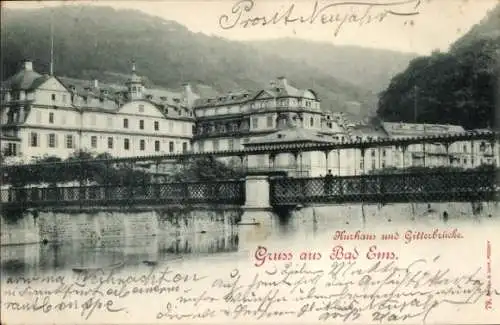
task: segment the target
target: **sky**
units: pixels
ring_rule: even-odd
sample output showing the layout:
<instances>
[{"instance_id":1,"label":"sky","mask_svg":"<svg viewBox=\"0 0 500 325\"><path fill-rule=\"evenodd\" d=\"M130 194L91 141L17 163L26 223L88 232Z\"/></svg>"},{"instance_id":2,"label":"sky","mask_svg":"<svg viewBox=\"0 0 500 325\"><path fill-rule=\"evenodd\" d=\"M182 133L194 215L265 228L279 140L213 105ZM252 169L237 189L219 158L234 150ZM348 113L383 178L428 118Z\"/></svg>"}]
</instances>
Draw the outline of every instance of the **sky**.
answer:
<instances>
[{"instance_id":1,"label":"sky","mask_svg":"<svg viewBox=\"0 0 500 325\"><path fill-rule=\"evenodd\" d=\"M234 40L264 40L282 37L298 38L343 45L353 45L427 54L434 50L446 51L451 44L485 16L500 0L360 0L356 1L342 0L220 0L109 1L99 0L95 1L15 1L2 2L2 6L9 8L27 9L40 7L68 5L109 6L119 9L133 9L169 20L177 21L192 31ZM290 20L304 17L307 21L303 23L296 22L285 24L283 19L275 24L269 23L263 26L264 19L268 21L276 14L279 18L287 13ZM255 26L248 22L254 18Z\"/></svg>"}]
</instances>

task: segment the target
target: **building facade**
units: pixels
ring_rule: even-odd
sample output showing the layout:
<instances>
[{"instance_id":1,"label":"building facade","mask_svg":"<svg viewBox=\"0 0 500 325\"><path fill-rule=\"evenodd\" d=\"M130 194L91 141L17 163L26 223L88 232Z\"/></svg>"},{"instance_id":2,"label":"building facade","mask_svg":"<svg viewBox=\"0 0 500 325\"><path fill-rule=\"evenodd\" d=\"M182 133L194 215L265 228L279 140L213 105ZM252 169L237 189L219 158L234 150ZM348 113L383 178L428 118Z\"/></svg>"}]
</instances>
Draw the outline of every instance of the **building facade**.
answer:
<instances>
[{"instance_id":1,"label":"building facade","mask_svg":"<svg viewBox=\"0 0 500 325\"><path fill-rule=\"evenodd\" d=\"M24 65L23 69L2 84L2 98L0 116L2 136L2 152L5 157L20 162L27 162L46 156L54 156L64 159L80 150L101 154L107 153L114 157L121 157L184 152L191 150L191 142L194 123L194 113L187 103L191 100L189 91L182 94L174 94L155 89L146 89L143 81L132 67L132 76L124 87L82 81L39 74L33 68L32 62L27 61Z\"/></svg>"},{"instance_id":2,"label":"building facade","mask_svg":"<svg viewBox=\"0 0 500 325\"><path fill-rule=\"evenodd\" d=\"M439 143L415 144L410 145L406 148L404 147L394 148L393 153L393 166L401 168L410 166L427 167L431 167L446 166L460 168L475 168L482 165L499 165L499 151L500 147L498 142L490 142L479 140L471 141L458 141L447 144L443 142ZM386 131L388 136L392 138L401 138L440 135L460 134L468 132L463 127L456 125L423 124L401 123L392 123L384 122L383 126ZM478 131L490 131L488 130L475 130Z\"/></svg>"},{"instance_id":3,"label":"building facade","mask_svg":"<svg viewBox=\"0 0 500 325\"><path fill-rule=\"evenodd\" d=\"M53 156L64 159L81 150L118 157L144 156L193 151L206 152L240 150L257 146L275 148L285 144L316 143L342 143L352 141L371 141L379 139L416 137L466 132L461 126L400 123L386 123L376 126L350 122L342 113L325 113L321 108L321 101L313 89L297 89L282 76L262 89L225 94L212 97L201 97L187 84L178 92L148 86L132 64L131 76L124 85L103 83L96 80L88 81L40 74L35 71L31 62L26 61L21 71L2 83L0 115L2 156L13 163L27 163L45 156ZM238 162L249 169L273 169L285 171L292 175L311 176L325 175L329 171L335 175L360 175L387 168L404 168L414 166L445 166L472 168L485 164L499 165L499 144L481 141L451 143L413 144L407 147L394 146L371 148L363 150L353 148L320 152L307 152L295 155L286 152L276 155L251 155L244 161Z\"/></svg>"},{"instance_id":4,"label":"building facade","mask_svg":"<svg viewBox=\"0 0 500 325\"><path fill-rule=\"evenodd\" d=\"M243 149L245 144L256 138L276 132L285 126L291 124L300 129L319 131L327 135L334 137L345 133L330 117L321 110L320 100L315 92L311 89L299 89L289 84L286 78L280 77L266 88L250 92L230 93L212 98L201 98L195 101L194 108L196 119L196 124L193 141L195 151L204 152L223 150L238 150Z\"/></svg>"}]
</instances>

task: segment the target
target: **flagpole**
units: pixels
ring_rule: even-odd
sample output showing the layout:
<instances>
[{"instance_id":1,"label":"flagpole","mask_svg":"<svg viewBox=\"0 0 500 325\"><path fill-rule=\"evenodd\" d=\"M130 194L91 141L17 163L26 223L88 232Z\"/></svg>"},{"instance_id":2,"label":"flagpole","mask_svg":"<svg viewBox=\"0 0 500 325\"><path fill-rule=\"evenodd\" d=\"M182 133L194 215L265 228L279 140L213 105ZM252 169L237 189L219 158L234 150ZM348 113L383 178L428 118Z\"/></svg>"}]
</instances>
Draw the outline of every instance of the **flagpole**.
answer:
<instances>
[{"instance_id":1,"label":"flagpole","mask_svg":"<svg viewBox=\"0 0 500 325\"><path fill-rule=\"evenodd\" d=\"M50 25L50 36L51 40L50 57L50 75L53 76L54 72L54 35L53 16L53 10L51 10Z\"/></svg>"}]
</instances>

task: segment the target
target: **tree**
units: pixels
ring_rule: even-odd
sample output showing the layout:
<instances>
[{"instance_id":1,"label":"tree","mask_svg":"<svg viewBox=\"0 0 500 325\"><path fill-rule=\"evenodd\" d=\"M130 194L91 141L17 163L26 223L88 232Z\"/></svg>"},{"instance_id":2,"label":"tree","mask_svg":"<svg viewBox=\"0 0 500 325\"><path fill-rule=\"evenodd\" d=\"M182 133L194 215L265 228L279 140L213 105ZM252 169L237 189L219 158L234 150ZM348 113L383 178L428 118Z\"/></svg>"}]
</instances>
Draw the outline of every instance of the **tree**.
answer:
<instances>
[{"instance_id":1,"label":"tree","mask_svg":"<svg viewBox=\"0 0 500 325\"><path fill-rule=\"evenodd\" d=\"M235 166L229 166L211 156L202 157L191 160L182 166L180 170L179 170L170 177L174 181L214 181L228 179L238 179L244 176L243 171Z\"/></svg>"},{"instance_id":2,"label":"tree","mask_svg":"<svg viewBox=\"0 0 500 325\"><path fill-rule=\"evenodd\" d=\"M411 122L461 125L467 129L494 127L499 127L495 123L496 96L498 96L498 75L500 75L500 15L492 15L478 26L487 25L489 33L470 32L456 42L446 54L436 51L429 56L425 56L414 59L409 65L407 69L393 78L387 89L380 93L377 113L379 117L386 121L399 122ZM500 13L500 5L495 10ZM475 30L482 28L476 26Z\"/></svg>"}]
</instances>

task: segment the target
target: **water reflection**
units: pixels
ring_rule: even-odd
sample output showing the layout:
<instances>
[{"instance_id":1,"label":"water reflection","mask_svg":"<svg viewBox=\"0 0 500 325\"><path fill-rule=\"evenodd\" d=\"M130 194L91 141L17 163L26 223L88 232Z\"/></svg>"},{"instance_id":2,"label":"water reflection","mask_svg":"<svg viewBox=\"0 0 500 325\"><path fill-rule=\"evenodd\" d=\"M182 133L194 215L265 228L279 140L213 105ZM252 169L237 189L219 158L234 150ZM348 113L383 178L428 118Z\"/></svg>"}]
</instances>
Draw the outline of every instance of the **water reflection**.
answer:
<instances>
[{"instance_id":1,"label":"water reflection","mask_svg":"<svg viewBox=\"0 0 500 325\"><path fill-rule=\"evenodd\" d=\"M122 263L126 266L153 263L159 263L185 256L202 255L227 252L234 252L238 250L238 237L237 232L217 231L202 233L192 233L179 236L137 237L121 238L104 238L100 240L83 240L67 242L57 242L45 244L40 244L9 246L2 247L2 273L8 275L36 274L51 271L61 271L76 268L83 268L104 267Z\"/></svg>"},{"instance_id":2,"label":"water reflection","mask_svg":"<svg viewBox=\"0 0 500 325\"><path fill-rule=\"evenodd\" d=\"M240 247L243 252L245 243L239 243L238 227L229 227L207 220L207 224L202 227L203 232L186 229L172 233L164 232L157 236L141 237L122 237L67 241L56 243L9 246L1 246L1 272L8 275L35 274L46 272L70 271L74 268L106 267L120 262L131 270L136 266L144 266L169 263L179 258L191 258L206 257L212 254L225 253L233 259L232 253L238 252ZM447 209L446 220L442 220L443 211L438 211L435 206L430 207L426 205L413 210L409 206L387 208L373 207L357 210L348 206L334 210L327 208L313 208L299 210L285 218L281 218L266 241L266 245L284 245L289 242L297 244L310 243L314 240L324 241L326 246L331 240L331 235L338 230L367 230L371 231L395 229L420 229L424 227L457 227L484 224L497 228L500 223L499 218L493 218L496 214L488 210L480 216L474 216L466 211ZM251 243L252 250L256 245L263 244L260 240Z\"/></svg>"}]
</instances>

